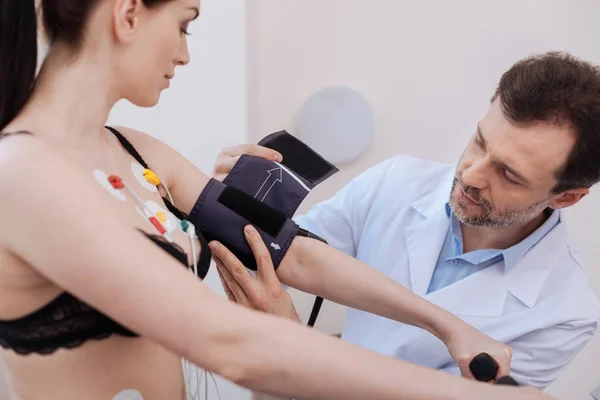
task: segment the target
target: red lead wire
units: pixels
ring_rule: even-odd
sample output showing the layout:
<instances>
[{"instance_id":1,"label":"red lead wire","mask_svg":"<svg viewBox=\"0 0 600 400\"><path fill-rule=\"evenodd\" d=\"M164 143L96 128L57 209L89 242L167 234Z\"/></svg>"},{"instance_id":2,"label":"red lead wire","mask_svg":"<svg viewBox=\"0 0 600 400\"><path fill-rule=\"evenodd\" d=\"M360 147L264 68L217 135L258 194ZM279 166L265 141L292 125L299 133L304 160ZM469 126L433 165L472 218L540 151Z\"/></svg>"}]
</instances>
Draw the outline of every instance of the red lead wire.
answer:
<instances>
[{"instance_id":1,"label":"red lead wire","mask_svg":"<svg viewBox=\"0 0 600 400\"><path fill-rule=\"evenodd\" d=\"M153 216L148 218L150 222L151 222L160 233L161 235L165 235L166 233L166 231L162 224L154 217Z\"/></svg>"}]
</instances>

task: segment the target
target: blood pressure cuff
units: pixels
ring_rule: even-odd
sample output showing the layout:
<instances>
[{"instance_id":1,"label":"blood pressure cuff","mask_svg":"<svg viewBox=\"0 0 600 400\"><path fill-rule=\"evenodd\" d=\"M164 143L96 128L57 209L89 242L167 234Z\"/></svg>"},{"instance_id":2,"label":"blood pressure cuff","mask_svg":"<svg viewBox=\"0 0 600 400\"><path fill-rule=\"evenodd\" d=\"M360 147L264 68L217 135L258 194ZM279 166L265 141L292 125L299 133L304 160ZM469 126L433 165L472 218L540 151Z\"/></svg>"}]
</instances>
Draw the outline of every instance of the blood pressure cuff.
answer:
<instances>
[{"instance_id":1,"label":"blood pressure cuff","mask_svg":"<svg viewBox=\"0 0 600 400\"><path fill-rule=\"evenodd\" d=\"M258 144L278 151L283 157L282 163L278 163L253 156L242 155L223 183L238 189L257 200L275 209L288 218L292 218L301 203L312 189L338 171L338 169L301 141L285 131L281 131L272 134L261 140Z\"/></svg>"},{"instance_id":2,"label":"blood pressure cuff","mask_svg":"<svg viewBox=\"0 0 600 400\"><path fill-rule=\"evenodd\" d=\"M295 222L288 218L281 212L238 189L213 179L211 179L199 197L188 218L194 225L200 229L208 240L217 240L227 247L247 268L256 271L257 265L251 249L244 235L243 228L250 223L256 228L269 250L275 269L278 267L295 237L299 235L323 240L299 227Z\"/></svg>"},{"instance_id":3,"label":"blood pressure cuff","mask_svg":"<svg viewBox=\"0 0 600 400\"><path fill-rule=\"evenodd\" d=\"M283 157L283 162L279 163L248 155L243 155L222 183L216 180L211 180L199 197L188 218L202 231L207 240L218 240L237 256L248 269L257 270L256 261L243 233L243 228L249 224L253 225L258 231L268 248L275 268L278 267L296 235L313 238L326 243L323 239L301 228L291 219L302 201L313 188L338 171L336 167L327 161L308 146L284 130L265 137L258 144L278 151Z\"/></svg>"}]
</instances>

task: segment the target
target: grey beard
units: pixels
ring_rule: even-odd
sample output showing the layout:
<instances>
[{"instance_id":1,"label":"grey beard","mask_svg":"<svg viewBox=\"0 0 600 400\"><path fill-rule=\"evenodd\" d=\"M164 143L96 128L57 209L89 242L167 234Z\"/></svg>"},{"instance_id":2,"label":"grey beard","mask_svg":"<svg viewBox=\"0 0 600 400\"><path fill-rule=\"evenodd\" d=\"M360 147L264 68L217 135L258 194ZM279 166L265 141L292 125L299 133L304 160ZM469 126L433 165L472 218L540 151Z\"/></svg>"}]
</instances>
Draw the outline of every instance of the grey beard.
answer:
<instances>
[{"instance_id":1,"label":"grey beard","mask_svg":"<svg viewBox=\"0 0 600 400\"><path fill-rule=\"evenodd\" d=\"M466 193L479 203L483 211L483 215L473 216L467 215L460 206L459 204L455 204L452 198L457 182L455 178L451 191L450 206L454 214L461 223L471 226L488 227L506 227L518 224L522 224L530 221L542 212L547 206L547 199L537 202L523 209L507 209L500 212L498 216L492 217L493 208L489 202L481 197L480 195L469 188L465 188L461 186Z\"/></svg>"}]
</instances>

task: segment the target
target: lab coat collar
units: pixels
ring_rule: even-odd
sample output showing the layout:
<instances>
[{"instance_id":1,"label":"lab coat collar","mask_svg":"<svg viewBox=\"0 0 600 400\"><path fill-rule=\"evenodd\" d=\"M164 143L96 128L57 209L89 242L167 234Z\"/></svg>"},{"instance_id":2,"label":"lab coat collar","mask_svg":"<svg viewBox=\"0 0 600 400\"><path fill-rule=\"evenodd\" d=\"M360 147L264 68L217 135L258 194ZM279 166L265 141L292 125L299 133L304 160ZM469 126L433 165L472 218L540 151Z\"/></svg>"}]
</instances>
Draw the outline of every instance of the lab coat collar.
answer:
<instances>
[{"instance_id":1,"label":"lab coat collar","mask_svg":"<svg viewBox=\"0 0 600 400\"><path fill-rule=\"evenodd\" d=\"M508 291L529 307L533 307L538 299L539 293L548 276L554 267L564 255L568 251L567 246L567 233L564 223L560 221L563 215L559 214L559 222L545 237L527 251L516 265L506 273L507 285ZM554 212L561 213L560 209Z\"/></svg>"},{"instance_id":2,"label":"lab coat collar","mask_svg":"<svg viewBox=\"0 0 600 400\"><path fill-rule=\"evenodd\" d=\"M449 197L452 184L453 171L442 178L444 183L429 193L417 199L411 206L421 215L411 224L406 228L407 248L409 260L409 267L412 291L421 296L425 295L428 287L445 237L449 226L449 220L444 211L444 205Z\"/></svg>"},{"instance_id":3,"label":"lab coat collar","mask_svg":"<svg viewBox=\"0 0 600 400\"><path fill-rule=\"evenodd\" d=\"M503 261L428 295L427 291L450 221L445 211L445 205L449 198L454 174L454 169L444 177L444 184L413 202L412 207L420 214L407 229L407 247L409 259L409 267L412 290L417 294L435 303L441 300L440 305L452 312L460 315L501 316L507 295L511 294L529 307L533 307L536 303L541 289L546 279L566 248L566 229L561 221L541 240L527 251L516 264L514 268L505 270Z\"/></svg>"},{"instance_id":4,"label":"lab coat collar","mask_svg":"<svg viewBox=\"0 0 600 400\"><path fill-rule=\"evenodd\" d=\"M445 174L442 184L429 193L417 199L412 205L413 208L427 218L433 218L439 214L442 214L442 216L447 217L445 211L445 205L448 201L449 203L454 175L454 169L452 172Z\"/></svg>"}]
</instances>

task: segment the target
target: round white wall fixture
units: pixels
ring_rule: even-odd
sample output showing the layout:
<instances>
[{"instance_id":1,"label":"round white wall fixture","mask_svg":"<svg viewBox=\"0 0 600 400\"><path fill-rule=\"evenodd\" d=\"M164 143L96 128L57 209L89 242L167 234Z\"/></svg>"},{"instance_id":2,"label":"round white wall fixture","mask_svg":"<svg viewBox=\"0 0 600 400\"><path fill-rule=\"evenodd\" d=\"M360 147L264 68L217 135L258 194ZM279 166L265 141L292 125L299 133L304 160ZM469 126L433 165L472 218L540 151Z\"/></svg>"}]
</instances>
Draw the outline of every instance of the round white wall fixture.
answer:
<instances>
[{"instance_id":1,"label":"round white wall fixture","mask_svg":"<svg viewBox=\"0 0 600 400\"><path fill-rule=\"evenodd\" d=\"M121 392L116 395L113 399L114 400L144 400L143 396L142 395L139 391L133 389L129 389Z\"/></svg>"},{"instance_id":2,"label":"round white wall fixture","mask_svg":"<svg viewBox=\"0 0 600 400\"><path fill-rule=\"evenodd\" d=\"M373 137L375 128L374 113L368 101L359 93L347 87L334 86L321 89L309 98L300 111L297 124L299 138L330 162L337 164L342 164L352 161L364 153Z\"/></svg>"}]
</instances>

